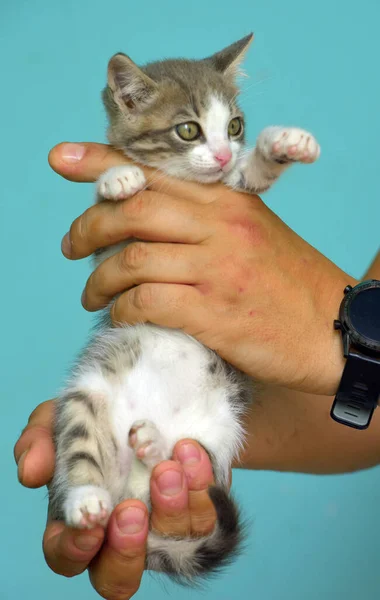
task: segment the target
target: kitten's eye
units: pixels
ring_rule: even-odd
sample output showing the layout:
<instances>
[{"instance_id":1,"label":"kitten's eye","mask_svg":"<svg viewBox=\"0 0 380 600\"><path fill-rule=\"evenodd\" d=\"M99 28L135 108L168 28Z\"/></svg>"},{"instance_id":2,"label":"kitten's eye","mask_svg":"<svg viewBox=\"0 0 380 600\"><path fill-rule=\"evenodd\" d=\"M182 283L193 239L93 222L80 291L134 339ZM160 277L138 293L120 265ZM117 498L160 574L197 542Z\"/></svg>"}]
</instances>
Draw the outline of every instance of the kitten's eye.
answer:
<instances>
[{"instance_id":1,"label":"kitten's eye","mask_svg":"<svg viewBox=\"0 0 380 600\"><path fill-rule=\"evenodd\" d=\"M200 137L201 133L201 128L197 123L193 122L187 122L176 126L176 131L180 138L186 141L192 141Z\"/></svg>"},{"instance_id":2,"label":"kitten's eye","mask_svg":"<svg viewBox=\"0 0 380 600\"><path fill-rule=\"evenodd\" d=\"M242 127L242 121L240 117L236 117L231 120L228 127L228 132L229 136L236 136L241 133Z\"/></svg>"}]
</instances>

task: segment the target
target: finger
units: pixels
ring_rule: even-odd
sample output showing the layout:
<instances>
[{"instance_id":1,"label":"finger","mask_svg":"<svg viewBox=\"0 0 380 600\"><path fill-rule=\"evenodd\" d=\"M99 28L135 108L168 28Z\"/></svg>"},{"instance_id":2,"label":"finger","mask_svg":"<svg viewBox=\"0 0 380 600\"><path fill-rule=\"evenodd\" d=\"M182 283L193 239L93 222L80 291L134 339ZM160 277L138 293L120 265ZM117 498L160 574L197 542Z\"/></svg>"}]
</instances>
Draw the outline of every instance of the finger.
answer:
<instances>
[{"instance_id":1,"label":"finger","mask_svg":"<svg viewBox=\"0 0 380 600\"><path fill-rule=\"evenodd\" d=\"M142 322L152 322L158 325L179 329L185 329L191 336L196 332L203 331L209 319L201 291L196 287L189 285L158 283L143 283L120 295L111 308L111 319L115 324L122 323L132 324ZM192 305L193 311L185 310Z\"/></svg>"},{"instance_id":2,"label":"finger","mask_svg":"<svg viewBox=\"0 0 380 600\"><path fill-rule=\"evenodd\" d=\"M199 283L202 260L202 247L179 244L170 244L135 242L126 247L118 253L104 261L91 275L87 282L82 298L82 304L87 310L94 311L105 307L119 293L143 282L160 282L186 284L194 284Z\"/></svg>"},{"instance_id":3,"label":"finger","mask_svg":"<svg viewBox=\"0 0 380 600\"><path fill-rule=\"evenodd\" d=\"M89 564L99 550L104 540L104 530L99 527L91 531L76 530L66 527L64 523L56 521L48 523L45 532L43 542L43 549L46 561L49 567L56 573L67 577L71 577L79 574L86 570Z\"/></svg>"},{"instance_id":4,"label":"finger","mask_svg":"<svg viewBox=\"0 0 380 600\"><path fill-rule=\"evenodd\" d=\"M68 180L78 182L95 182L108 168L133 162L121 152L105 144L83 142L79 143L66 143L59 144L50 151L48 161L53 170ZM220 184L213 184L205 186L195 182L185 182L168 176L154 169L139 165L144 172L149 188L159 192L164 192L174 196L191 199L200 203L208 203L217 198L226 188Z\"/></svg>"},{"instance_id":5,"label":"finger","mask_svg":"<svg viewBox=\"0 0 380 600\"><path fill-rule=\"evenodd\" d=\"M136 500L129 500L124 502L115 509L112 515L108 526L106 543L89 568L90 580L95 589L100 595L108 600L128 600L138 590L145 565L146 543L148 532L148 513L144 504Z\"/></svg>"},{"instance_id":6,"label":"finger","mask_svg":"<svg viewBox=\"0 0 380 600\"><path fill-rule=\"evenodd\" d=\"M197 244L208 238L212 231L212 215L205 215L205 210L194 203L186 203L180 198L176 198L148 190L122 202L104 202L91 207L72 223L68 238L64 238L62 249L66 257L73 259L83 258L93 253L96 249L111 245L132 237L153 242L177 242Z\"/></svg>"},{"instance_id":7,"label":"finger","mask_svg":"<svg viewBox=\"0 0 380 600\"><path fill-rule=\"evenodd\" d=\"M119 151L105 144L91 143L86 143L61 143L56 146L50 151L48 159L49 163L53 170L68 180L78 182L93 182L97 180L102 173L111 167L125 164L130 161Z\"/></svg>"},{"instance_id":8,"label":"finger","mask_svg":"<svg viewBox=\"0 0 380 600\"><path fill-rule=\"evenodd\" d=\"M182 440L176 444L174 449L173 458L181 464L187 479L189 491L189 505L192 535L206 535L213 531L216 521L216 511L208 493L208 487L214 483L214 479L212 467L210 459L205 450L197 443L192 440Z\"/></svg>"},{"instance_id":9,"label":"finger","mask_svg":"<svg viewBox=\"0 0 380 600\"><path fill-rule=\"evenodd\" d=\"M157 466L152 473L151 482L151 494L152 508L151 523L152 529L162 534L182 537L190 534L191 526L188 502L188 493L187 480L181 467L176 462L170 461L165 461Z\"/></svg>"},{"instance_id":10,"label":"finger","mask_svg":"<svg viewBox=\"0 0 380 600\"><path fill-rule=\"evenodd\" d=\"M39 405L30 415L28 423L14 447L14 455L18 468L18 474L19 480L24 486L32 488L40 487L47 484L50 480L53 474L55 461L55 452L52 438L53 432L53 423L54 405L53 401L48 401Z\"/></svg>"}]
</instances>

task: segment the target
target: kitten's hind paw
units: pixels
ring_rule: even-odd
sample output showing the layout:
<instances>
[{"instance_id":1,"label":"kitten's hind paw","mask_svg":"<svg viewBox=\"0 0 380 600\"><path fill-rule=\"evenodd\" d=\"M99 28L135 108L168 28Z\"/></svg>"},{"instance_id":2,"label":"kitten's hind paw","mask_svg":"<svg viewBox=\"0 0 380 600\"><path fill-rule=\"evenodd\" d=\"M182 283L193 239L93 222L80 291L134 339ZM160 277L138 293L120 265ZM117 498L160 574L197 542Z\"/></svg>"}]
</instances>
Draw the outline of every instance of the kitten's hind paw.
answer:
<instances>
[{"instance_id":1,"label":"kitten's hind paw","mask_svg":"<svg viewBox=\"0 0 380 600\"><path fill-rule=\"evenodd\" d=\"M64 506L65 523L73 528L88 529L92 529L99 525L105 527L107 523L112 510L112 503L110 495L108 491L97 486L89 485L85 485L71 488L68 493Z\"/></svg>"},{"instance_id":2,"label":"kitten's hind paw","mask_svg":"<svg viewBox=\"0 0 380 600\"><path fill-rule=\"evenodd\" d=\"M129 433L129 445L134 451L137 458L146 465L149 469L153 469L158 463L169 458L169 454L166 447L163 437L154 423L148 420L141 420L133 423Z\"/></svg>"},{"instance_id":3,"label":"kitten's hind paw","mask_svg":"<svg viewBox=\"0 0 380 600\"><path fill-rule=\"evenodd\" d=\"M291 127L268 127L262 131L257 140L257 147L266 159L272 160L278 163L288 163L292 162L311 163L315 162L318 158L320 154L320 146L312 134L302 129Z\"/></svg>"},{"instance_id":4,"label":"kitten's hind paw","mask_svg":"<svg viewBox=\"0 0 380 600\"><path fill-rule=\"evenodd\" d=\"M117 201L125 199L133 195L144 188L146 182L145 177L142 171L139 167L131 165L125 165L121 166L113 167L103 173L97 181L97 194L104 199Z\"/></svg>"}]
</instances>

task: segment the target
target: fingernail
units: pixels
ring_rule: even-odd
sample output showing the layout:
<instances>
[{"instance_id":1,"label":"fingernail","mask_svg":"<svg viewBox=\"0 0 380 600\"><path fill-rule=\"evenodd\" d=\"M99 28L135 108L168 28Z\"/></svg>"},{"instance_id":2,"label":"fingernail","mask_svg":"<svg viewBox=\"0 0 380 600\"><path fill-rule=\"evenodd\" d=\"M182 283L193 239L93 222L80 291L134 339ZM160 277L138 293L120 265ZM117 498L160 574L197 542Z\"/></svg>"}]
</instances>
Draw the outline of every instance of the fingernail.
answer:
<instances>
[{"instance_id":1,"label":"fingernail","mask_svg":"<svg viewBox=\"0 0 380 600\"><path fill-rule=\"evenodd\" d=\"M61 248L62 252L66 257L70 257L71 253L71 246L70 235L68 232L63 238L61 244Z\"/></svg>"},{"instance_id":2,"label":"fingernail","mask_svg":"<svg viewBox=\"0 0 380 600\"><path fill-rule=\"evenodd\" d=\"M83 535L79 535L75 538L74 539L74 543L77 548L83 551L89 551L94 549L98 546L100 541L97 537L90 535L85 534Z\"/></svg>"},{"instance_id":3,"label":"fingernail","mask_svg":"<svg viewBox=\"0 0 380 600\"><path fill-rule=\"evenodd\" d=\"M166 496L173 496L178 494L182 490L183 486L183 478L182 474L178 471L174 470L167 470L158 477L156 481L160 492Z\"/></svg>"},{"instance_id":4,"label":"fingernail","mask_svg":"<svg viewBox=\"0 0 380 600\"><path fill-rule=\"evenodd\" d=\"M61 157L64 162L71 164L78 162L83 158L85 151L85 147L78 144L67 143L62 146L61 151Z\"/></svg>"},{"instance_id":5,"label":"fingernail","mask_svg":"<svg viewBox=\"0 0 380 600\"><path fill-rule=\"evenodd\" d=\"M176 453L180 462L184 465L196 464L196 463L200 462L201 458L200 450L197 446L190 443L186 443L179 446Z\"/></svg>"},{"instance_id":6,"label":"fingernail","mask_svg":"<svg viewBox=\"0 0 380 600\"><path fill-rule=\"evenodd\" d=\"M145 524L146 518L146 514L141 508L135 507L128 507L120 512L116 517L117 525L119 529L122 534L135 534L141 532Z\"/></svg>"},{"instance_id":7,"label":"fingernail","mask_svg":"<svg viewBox=\"0 0 380 600\"><path fill-rule=\"evenodd\" d=\"M17 464L18 466L18 478L20 483L22 483L23 475L24 464L27 453L28 453L29 449L26 449L21 455L19 459Z\"/></svg>"}]
</instances>

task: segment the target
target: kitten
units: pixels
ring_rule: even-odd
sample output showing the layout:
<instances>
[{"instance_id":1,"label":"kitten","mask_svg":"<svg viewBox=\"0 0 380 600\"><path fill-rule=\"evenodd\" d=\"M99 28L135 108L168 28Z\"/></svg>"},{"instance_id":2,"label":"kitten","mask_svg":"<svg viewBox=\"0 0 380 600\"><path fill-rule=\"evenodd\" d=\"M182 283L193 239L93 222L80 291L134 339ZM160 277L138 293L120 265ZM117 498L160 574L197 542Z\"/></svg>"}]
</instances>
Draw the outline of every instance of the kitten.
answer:
<instances>
[{"instance_id":1,"label":"kitten","mask_svg":"<svg viewBox=\"0 0 380 600\"><path fill-rule=\"evenodd\" d=\"M217 523L212 534L201 538L176 539L149 532L147 568L165 572L188 583L227 564L240 548L242 535L238 509L228 492L229 470L243 443L242 415L252 396L252 385L249 378L229 365L213 352L182 332L151 325L113 327L107 310L99 330L78 361L67 386L57 403L55 434L57 454L56 469L50 492L51 514L75 528L90 528L100 524L105 526L114 506L125 498L139 498L149 506L149 483L151 471L159 462L170 458L175 443L184 438L196 439L207 450L212 461L216 483L209 492L217 513ZM108 83L102 95L109 119L109 141L132 159L177 177L207 183L221 181L232 187L256 193L264 193L293 161L313 163L319 156L319 146L311 134L297 128L269 127L260 134L256 147L248 154L244 149L244 117L236 102L238 91L236 82L239 66L252 39L250 35L205 60L167 60L139 67L124 54L117 54L109 62ZM144 174L137 165L110 168L97 183L98 200L122 200L145 188ZM96 261L100 262L134 240L97 252Z\"/></svg>"}]
</instances>

